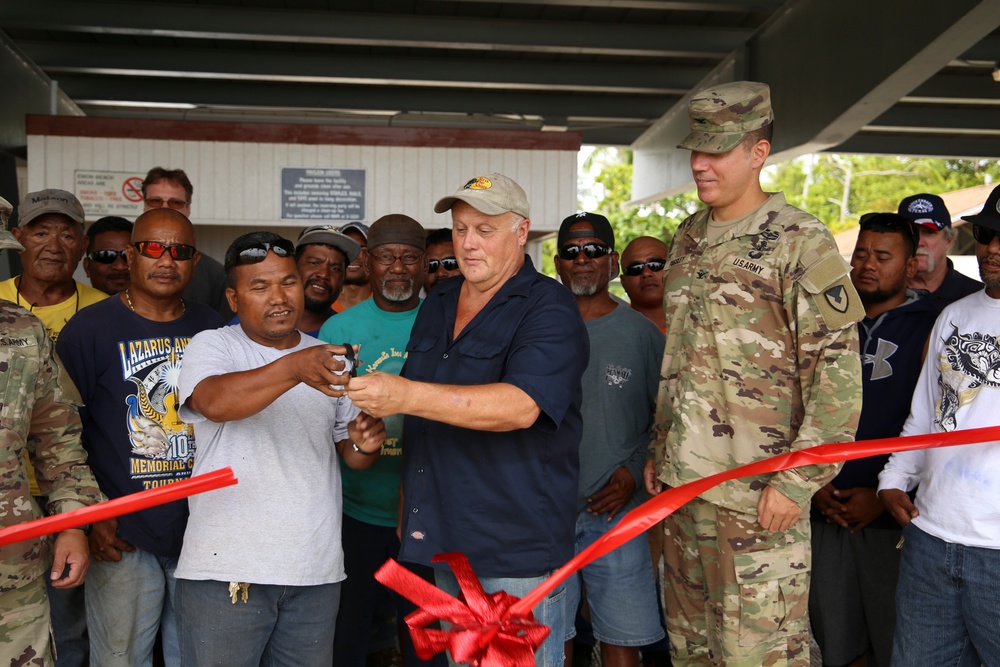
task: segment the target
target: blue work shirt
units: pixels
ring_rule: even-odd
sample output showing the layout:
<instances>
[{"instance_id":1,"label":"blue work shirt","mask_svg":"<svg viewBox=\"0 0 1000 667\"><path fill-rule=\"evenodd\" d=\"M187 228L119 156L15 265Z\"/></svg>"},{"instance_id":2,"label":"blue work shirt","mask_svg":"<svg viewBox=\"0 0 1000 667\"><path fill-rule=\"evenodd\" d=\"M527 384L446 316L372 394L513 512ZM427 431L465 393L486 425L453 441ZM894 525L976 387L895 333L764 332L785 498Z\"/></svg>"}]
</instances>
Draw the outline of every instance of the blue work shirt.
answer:
<instances>
[{"instance_id":1,"label":"blue work shirt","mask_svg":"<svg viewBox=\"0 0 1000 667\"><path fill-rule=\"evenodd\" d=\"M415 381L461 385L481 385L502 382L519 387L535 401L542 413L530 428L504 432L476 431L408 415L404 420L403 496L401 560L430 565L435 554L457 551L465 553L479 577L531 577L543 575L564 564L574 555L582 397L581 378L589 359L589 337L571 292L536 270L527 256L524 265L453 340L458 300L463 278L448 279L431 290L413 326L402 376Z\"/></svg>"}]
</instances>

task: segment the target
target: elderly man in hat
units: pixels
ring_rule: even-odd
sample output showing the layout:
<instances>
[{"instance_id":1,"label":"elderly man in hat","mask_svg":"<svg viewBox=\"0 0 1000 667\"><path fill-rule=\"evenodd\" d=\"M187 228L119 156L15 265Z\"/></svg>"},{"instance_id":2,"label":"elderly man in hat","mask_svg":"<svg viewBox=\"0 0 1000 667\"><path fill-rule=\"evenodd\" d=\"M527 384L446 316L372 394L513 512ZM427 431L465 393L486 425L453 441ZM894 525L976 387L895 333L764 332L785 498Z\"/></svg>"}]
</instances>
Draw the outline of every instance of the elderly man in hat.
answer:
<instances>
[{"instance_id":1,"label":"elderly man in hat","mask_svg":"<svg viewBox=\"0 0 1000 667\"><path fill-rule=\"evenodd\" d=\"M708 206L681 223L672 243L664 276L667 331L651 459L645 469L649 492L680 485L741 465L820 444L853 440L861 404L861 372L855 324L865 313L829 230L813 217L787 204L782 194L762 191L758 176L771 150L772 113L768 86L754 82L734 82L696 93L689 104L692 131L678 147L691 151L690 164L700 199ZM666 603L673 664L809 665L807 598L810 564L809 499L836 474L837 465L819 465L731 480L711 488L666 519Z\"/></svg>"},{"instance_id":2,"label":"elderly man in hat","mask_svg":"<svg viewBox=\"0 0 1000 667\"><path fill-rule=\"evenodd\" d=\"M1000 591L995 574L1000 570L1000 484L1000 440L978 444L892 454L880 475L879 497L904 529L897 593L897 612L892 665L991 665L1000 663ZM942 311L930 335L929 345L902 435L949 432L998 425L996 406L1000 396L998 350L1000 327L1000 185L990 195L981 213L962 217L972 223L980 272L986 289L957 300ZM916 488L916 497L913 503L906 493Z\"/></svg>"},{"instance_id":3,"label":"elderly man in hat","mask_svg":"<svg viewBox=\"0 0 1000 667\"><path fill-rule=\"evenodd\" d=\"M0 297L25 307L43 322L51 338L55 341L67 321L82 308L107 298L104 292L74 280L73 275L87 248L87 239L83 230L85 214L82 204L72 193L57 189L48 189L27 194L18 209L18 226L10 231L25 249L20 254L23 270L21 275L0 283Z\"/></svg>"},{"instance_id":4,"label":"elderly man in hat","mask_svg":"<svg viewBox=\"0 0 1000 667\"><path fill-rule=\"evenodd\" d=\"M445 564L431 561L439 553L464 551L488 593L502 589L520 598L573 556L581 431L581 378L589 358L587 331L570 291L537 272L524 252L530 224L526 193L514 180L497 173L472 178L455 193L436 202L435 211L452 213L454 246L462 277L442 282L430 292L414 322L402 377L387 373L372 373L350 379L349 395L356 406L377 417L404 413L403 495L400 560L434 566L437 585L454 594L458 583ZM567 623L562 585L533 610L537 620L551 628L551 634L535 655L538 666L561 667Z\"/></svg>"},{"instance_id":5,"label":"elderly man in hat","mask_svg":"<svg viewBox=\"0 0 1000 667\"><path fill-rule=\"evenodd\" d=\"M917 273L908 281L908 287L925 292L931 303L935 304L939 312L947 305L965 296L983 290L983 284L959 272L947 256L947 252L954 242L957 233L952 225L951 215L941 197L926 193L919 193L904 198L899 205L897 213L914 223L919 235L917 254Z\"/></svg>"}]
</instances>

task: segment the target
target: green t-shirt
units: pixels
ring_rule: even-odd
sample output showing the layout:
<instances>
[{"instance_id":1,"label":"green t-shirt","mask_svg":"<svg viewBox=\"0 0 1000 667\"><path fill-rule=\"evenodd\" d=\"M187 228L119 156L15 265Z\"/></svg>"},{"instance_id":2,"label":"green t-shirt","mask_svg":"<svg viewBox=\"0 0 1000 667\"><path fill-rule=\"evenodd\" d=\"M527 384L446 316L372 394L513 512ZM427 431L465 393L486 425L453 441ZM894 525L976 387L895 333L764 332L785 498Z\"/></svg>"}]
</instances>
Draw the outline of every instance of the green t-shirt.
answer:
<instances>
[{"instance_id":1,"label":"green t-shirt","mask_svg":"<svg viewBox=\"0 0 1000 667\"><path fill-rule=\"evenodd\" d=\"M379 371L399 375L406 357L406 348L419 307L400 313L384 311L378 308L373 299L368 299L329 318L320 331L319 338L325 342L336 344L360 344L358 375ZM360 471L349 468L341 461L344 513L357 520L380 526L395 526L398 520L402 455L401 438L403 422L403 415L393 415L384 419L387 438L378 461L370 468Z\"/></svg>"}]
</instances>

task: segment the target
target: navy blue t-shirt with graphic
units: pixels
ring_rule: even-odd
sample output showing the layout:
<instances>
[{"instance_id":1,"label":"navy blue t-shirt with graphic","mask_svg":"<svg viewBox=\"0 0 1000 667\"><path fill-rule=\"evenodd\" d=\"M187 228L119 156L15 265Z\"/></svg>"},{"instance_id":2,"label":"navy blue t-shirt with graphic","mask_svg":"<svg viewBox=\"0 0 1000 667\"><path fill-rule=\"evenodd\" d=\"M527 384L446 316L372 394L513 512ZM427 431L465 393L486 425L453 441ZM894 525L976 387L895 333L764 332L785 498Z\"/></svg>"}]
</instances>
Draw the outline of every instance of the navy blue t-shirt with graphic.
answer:
<instances>
[{"instance_id":1,"label":"navy blue t-shirt with graphic","mask_svg":"<svg viewBox=\"0 0 1000 667\"><path fill-rule=\"evenodd\" d=\"M88 453L88 461L103 492L111 499L178 481L190 477L195 453L194 429L178 417L177 384L184 349L192 336L203 330L217 328L224 323L218 313L203 304L187 303L182 317L170 322L154 322L134 313L116 296L81 310L66 324L57 343L57 352L82 397L83 444ZM185 499L119 517L118 536L136 547L159 556L178 556L188 513Z\"/></svg>"}]
</instances>

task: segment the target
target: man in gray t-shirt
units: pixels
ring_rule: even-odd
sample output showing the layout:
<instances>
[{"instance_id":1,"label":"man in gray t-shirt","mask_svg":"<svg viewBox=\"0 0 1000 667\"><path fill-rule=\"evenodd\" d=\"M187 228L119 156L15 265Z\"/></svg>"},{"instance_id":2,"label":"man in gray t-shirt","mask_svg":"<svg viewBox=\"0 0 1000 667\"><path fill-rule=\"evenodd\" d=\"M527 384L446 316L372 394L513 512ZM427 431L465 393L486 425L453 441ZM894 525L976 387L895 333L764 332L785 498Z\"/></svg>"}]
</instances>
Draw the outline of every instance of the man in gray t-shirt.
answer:
<instances>
[{"instance_id":1,"label":"man in gray t-shirt","mask_svg":"<svg viewBox=\"0 0 1000 667\"><path fill-rule=\"evenodd\" d=\"M561 280L573 293L590 337L590 362L583 376L583 436L580 447L580 472L576 548L577 554L617 524L623 515L645 499L642 475L653 417L664 336L650 320L610 297L607 284L618 273L618 253L614 251L614 233L606 217L592 213L581 213L567 217L560 226L555 266ZM567 613L574 613L580 602L581 579L586 585L594 636L601 644L602 664L638 664L638 647L653 644L665 637L659 618L655 584L646 537L640 536L586 567L567 582ZM567 665L572 662L572 640L576 629L571 629L566 638Z\"/></svg>"},{"instance_id":2,"label":"man in gray t-shirt","mask_svg":"<svg viewBox=\"0 0 1000 667\"><path fill-rule=\"evenodd\" d=\"M181 660L184 665L258 665L266 654L270 665L332 665L333 634L344 572L341 538L341 488L338 455L352 468L365 469L377 461L385 435L383 422L359 411L345 395L344 346L327 345L295 329L305 301L291 242L267 231L237 237L227 252L228 300L241 323L195 335L186 349L179 381L182 419L194 424L199 446L194 474L231 465L240 483L190 501L190 517L176 574Z\"/></svg>"}]
</instances>

